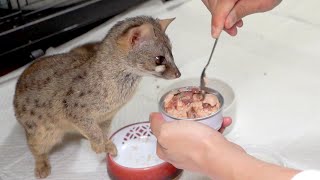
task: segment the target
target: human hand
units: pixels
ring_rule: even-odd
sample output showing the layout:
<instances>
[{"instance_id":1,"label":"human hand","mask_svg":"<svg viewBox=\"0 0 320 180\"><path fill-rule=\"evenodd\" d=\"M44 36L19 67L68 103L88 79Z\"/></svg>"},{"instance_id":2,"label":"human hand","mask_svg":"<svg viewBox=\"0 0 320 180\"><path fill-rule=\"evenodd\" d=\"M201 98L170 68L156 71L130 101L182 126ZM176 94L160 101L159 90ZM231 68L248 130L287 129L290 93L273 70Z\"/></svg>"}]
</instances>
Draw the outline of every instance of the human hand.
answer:
<instances>
[{"instance_id":1,"label":"human hand","mask_svg":"<svg viewBox=\"0 0 320 180\"><path fill-rule=\"evenodd\" d=\"M211 33L214 38L218 38L222 30L224 30L233 37L237 34L237 28L242 27L243 23L242 18L248 15L260 12L263 12L271 10L279 4L283 0L202 0L203 2L210 12L212 16L211 27Z\"/></svg>"},{"instance_id":2,"label":"human hand","mask_svg":"<svg viewBox=\"0 0 320 180\"><path fill-rule=\"evenodd\" d=\"M156 137L158 141L157 150L157 155L162 159L172 164L178 168L185 169L205 174L209 176L212 173L219 176L223 173L227 173L224 168L230 168L230 164L234 161L233 157L240 153L245 153L241 147L228 141L218 132L208 126L198 122L194 121L182 120L170 122L165 122L161 114L159 113L154 113L150 115L151 127L153 133ZM224 118L222 131L231 124L231 118ZM215 161L209 161L213 159Z\"/></svg>"}]
</instances>

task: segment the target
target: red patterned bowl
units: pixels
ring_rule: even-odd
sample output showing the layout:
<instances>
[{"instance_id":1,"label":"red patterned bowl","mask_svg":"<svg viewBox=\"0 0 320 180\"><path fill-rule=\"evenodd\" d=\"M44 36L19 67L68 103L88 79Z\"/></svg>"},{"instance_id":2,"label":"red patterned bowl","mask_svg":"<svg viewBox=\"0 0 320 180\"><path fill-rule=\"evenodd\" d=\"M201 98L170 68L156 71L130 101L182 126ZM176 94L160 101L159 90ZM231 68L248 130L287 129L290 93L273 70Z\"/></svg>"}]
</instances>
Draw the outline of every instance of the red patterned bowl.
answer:
<instances>
[{"instance_id":1,"label":"red patterned bowl","mask_svg":"<svg viewBox=\"0 0 320 180\"><path fill-rule=\"evenodd\" d=\"M129 125L122 128L115 132L110 138L114 143L118 150L118 154L115 158L110 155L107 155L107 169L111 179L116 180L162 180L173 179L182 173L182 170L176 168L172 165L158 158L156 154L156 146L157 142L156 137L152 135L149 122L142 122Z\"/></svg>"}]
</instances>

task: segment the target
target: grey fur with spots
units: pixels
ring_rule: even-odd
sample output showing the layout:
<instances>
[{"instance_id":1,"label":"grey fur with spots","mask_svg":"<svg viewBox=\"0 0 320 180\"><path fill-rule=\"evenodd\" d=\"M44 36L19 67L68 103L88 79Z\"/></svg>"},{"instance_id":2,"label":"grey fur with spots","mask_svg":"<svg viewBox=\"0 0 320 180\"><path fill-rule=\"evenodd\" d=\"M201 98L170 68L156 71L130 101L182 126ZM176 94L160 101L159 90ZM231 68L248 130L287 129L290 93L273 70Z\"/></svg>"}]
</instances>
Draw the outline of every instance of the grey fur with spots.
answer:
<instances>
[{"instance_id":1,"label":"grey fur with spots","mask_svg":"<svg viewBox=\"0 0 320 180\"><path fill-rule=\"evenodd\" d=\"M180 73L174 62L169 38L164 32L173 19L158 20L150 17L141 16L126 19L117 23L110 30L104 39L100 42L87 44L76 48L67 53L40 58L32 63L21 75L17 83L14 99L14 107L16 118L25 130L28 144L35 159L35 175L39 178L45 178L50 174L51 168L48 155L53 146L61 142L64 135L69 132L78 132L90 141L92 149L98 153L106 152L116 156L117 150L113 143L108 140L108 131L113 117L121 107L131 99L135 92L140 81L143 76L153 76L166 79L174 79L180 77Z\"/></svg>"}]
</instances>

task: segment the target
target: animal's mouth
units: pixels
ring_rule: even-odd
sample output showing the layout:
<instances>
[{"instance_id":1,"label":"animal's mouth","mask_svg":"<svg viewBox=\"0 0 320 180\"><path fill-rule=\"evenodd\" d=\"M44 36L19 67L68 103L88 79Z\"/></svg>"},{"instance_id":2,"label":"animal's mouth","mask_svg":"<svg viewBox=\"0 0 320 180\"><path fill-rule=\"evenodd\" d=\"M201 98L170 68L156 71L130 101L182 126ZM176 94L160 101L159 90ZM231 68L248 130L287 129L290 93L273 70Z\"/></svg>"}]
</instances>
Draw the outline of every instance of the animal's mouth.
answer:
<instances>
[{"instance_id":1,"label":"animal's mouth","mask_svg":"<svg viewBox=\"0 0 320 180\"><path fill-rule=\"evenodd\" d=\"M176 79L180 77L181 75L181 74L179 70L174 64L173 68L172 66L160 65L158 66L156 66L154 75L161 78L166 79Z\"/></svg>"},{"instance_id":2,"label":"animal's mouth","mask_svg":"<svg viewBox=\"0 0 320 180\"><path fill-rule=\"evenodd\" d=\"M168 80L172 79L176 79L180 77L181 75L179 71L177 74L171 74L170 72L170 75L164 72L165 73L155 73L154 76L164 79L168 79Z\"/></svg>"},{"instance_id":3,"label":"animal's mouth","mask_svg":"<svg viewBox=\"0 0 320 180\"><path fill-rule=\"evenodd\" d=\"M166 79L161 73L154 73L153 75L156 77Z\"/></svg>"}]
</instances>

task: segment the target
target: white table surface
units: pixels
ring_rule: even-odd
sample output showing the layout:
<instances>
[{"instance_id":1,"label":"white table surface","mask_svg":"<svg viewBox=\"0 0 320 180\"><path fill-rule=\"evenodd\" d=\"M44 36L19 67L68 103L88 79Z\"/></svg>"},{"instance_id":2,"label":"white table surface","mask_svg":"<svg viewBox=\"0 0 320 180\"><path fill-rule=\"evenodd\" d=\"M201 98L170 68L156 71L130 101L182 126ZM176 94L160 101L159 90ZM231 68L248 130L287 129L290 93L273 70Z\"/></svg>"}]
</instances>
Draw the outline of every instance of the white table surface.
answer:
<instances>
[{"instance_id":1,"label":"white table surface","mask_svg":"<svg viewBox=\"0 0 320 180\"><path fill-rule=\"evenodd\" d=\"M214 55L214 62L208 70L207 76L221 79L233 87L236 94L235 123L230 132L226 135L228 139L241 145L255 145L262 148L279 153L285 159L287 166L304 169L314 168L320 170L320 94L320 1L316 0L303 1L295 0L285 1L271 12L254 15L244 18L244 26L239 32L238 37L231 37L223 33ZM180 80L169 81L152 78L144 78L135 97L117 114L112 125L112 132L130 123L148 120L149 113L157 110L157 99L160 91L164 88L183 79L198 77L208 57L213 41L210 36L210 17L205 7L199 0L176 0L163 6L159 0L153 0L145 4L120 15L110 21L80 37L61 46L49 50L48 54L64 52L77 45L87 42L101 39L110 27L118 20L128 17L139 15L151 15L155 17L164 18L176 17L177 19L167 28L167 33L173 43L173 52L176 63L181 70L182 76ZM12 104L15 84L18 76L24 68L22 68L0 79L0 179L6 180L27 179L33 179L34 161L27 147L23 130L17 123L14 116ZM52 173L47 179L109 179L106 171L106 167L103 155L97 155L90 149L90 145L86 139L71 139L62 146L56 149L51 155ZM208 179L203 176L186 171L180 179Z\"/></svg>"}]
</instances>

